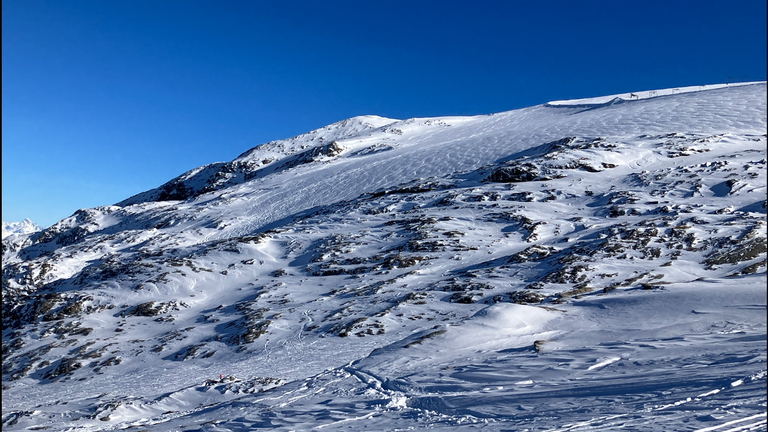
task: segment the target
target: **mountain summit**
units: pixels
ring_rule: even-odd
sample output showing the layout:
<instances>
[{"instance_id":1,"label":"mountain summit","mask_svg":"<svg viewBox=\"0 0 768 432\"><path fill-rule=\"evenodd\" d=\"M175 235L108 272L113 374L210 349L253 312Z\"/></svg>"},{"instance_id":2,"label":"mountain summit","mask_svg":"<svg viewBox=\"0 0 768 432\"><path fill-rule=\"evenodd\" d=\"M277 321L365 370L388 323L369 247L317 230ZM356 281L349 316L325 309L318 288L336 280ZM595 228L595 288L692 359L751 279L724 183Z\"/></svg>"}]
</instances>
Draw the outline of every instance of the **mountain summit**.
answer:
<instances>
[{"instance_id":1,"label":"mountain summit","mask_svg":"<svg viewBox=\"0 0 768 432\"><path fill-rule=\"evenodd\" d=\"M378 430L406 429L665 430L762 427L766 418L766 83L750 83L641 92L545 104L491 115L397 120L373 116L356 117L288 139L261 144L231 161L208 164L114 205L84 209L40 232L3 243L3 430L113 430L137 427L146 430L308 430L321 427Z\"/></svg>"},{"instance_id":2,"label":"mountain summit","mask_svg":"<svg viewBox=\"0 0 768 432\"><path fill-rule=\"evenodd\" d=\"M43 228L34 223L30 219L26 218L21 222L2 222L2 238L6 237L13 234L28 234L36 232L41 231Z\"/></svg>"}]
</instances>

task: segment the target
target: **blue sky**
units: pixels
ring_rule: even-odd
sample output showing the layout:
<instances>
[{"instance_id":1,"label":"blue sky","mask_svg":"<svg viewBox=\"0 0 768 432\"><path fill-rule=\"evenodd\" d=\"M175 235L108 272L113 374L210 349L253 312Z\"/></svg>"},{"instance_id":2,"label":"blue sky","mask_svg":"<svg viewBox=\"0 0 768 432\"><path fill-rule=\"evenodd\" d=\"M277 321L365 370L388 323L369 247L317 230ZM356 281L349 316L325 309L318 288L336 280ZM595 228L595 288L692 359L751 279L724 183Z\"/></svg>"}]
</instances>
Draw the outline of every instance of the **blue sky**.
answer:
<instances>
[{"instance_id":1,"label":"blue sky","mask_svg":"<svg viewBox=\"0 0 768 432\"><path fill-rule=\"evenodd\" d=\"M19 221L26 217L46 227L82 208L111 204L161 184L187 170L211 162L229 160L259 143L292 136L356 115L373 114L394 118L486 114L557 100L681 86L766 79L766 2L762 0L700 1L390 1L386 2L338 1L263 2L257 1L82 1L9 0L2 3L2 221Z\"/></svg>"}]
</instances>

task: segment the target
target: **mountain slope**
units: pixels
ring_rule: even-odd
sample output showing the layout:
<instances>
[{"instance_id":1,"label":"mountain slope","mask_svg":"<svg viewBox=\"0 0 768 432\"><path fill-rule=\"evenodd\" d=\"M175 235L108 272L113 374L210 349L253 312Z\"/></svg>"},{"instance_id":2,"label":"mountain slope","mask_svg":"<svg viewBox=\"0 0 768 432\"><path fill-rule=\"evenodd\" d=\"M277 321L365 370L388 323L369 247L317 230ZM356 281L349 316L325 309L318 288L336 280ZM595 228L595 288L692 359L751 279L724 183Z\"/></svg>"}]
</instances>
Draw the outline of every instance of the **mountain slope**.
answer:
<instances>
[{"instance_id":1,"label":"mountain slope","mask_svg":"<svg viewBox=\"0 0 768 432\"><path fill-rule=\"evenodd\" d=\"M42 232L3 247L3 427L100 430L138 425L159 430L194 428L220 430L342 428L477 427L580 430L589 427L650 429L664 411L667 429L703 428L733 420L764 424L765 401L766 147L766 84L760 83L628 100L564 101L487 116L397 120L370 116L353 118L291 139L258 146L231 162L208 165L115 205L79 211Z\"/></svg>"},{"instance_id":2,"label":"mountain slope","mask_svg":"<svg viewBox=\"0 0 768 432\"><path fill-rule=\"evenodd\" d=\"M336 140L349 139L386 126L396 120L373 116L359 116L330 125L287 140L280 140L260 145L242 154L229 163L214 163L191 170L155 189L134 196L117 204L123 206L151 201L182 200L269 175L277 173L302 164L310 163L325 156L335 156L342 149L336 145Z\"/></svg>"}]
</instances>

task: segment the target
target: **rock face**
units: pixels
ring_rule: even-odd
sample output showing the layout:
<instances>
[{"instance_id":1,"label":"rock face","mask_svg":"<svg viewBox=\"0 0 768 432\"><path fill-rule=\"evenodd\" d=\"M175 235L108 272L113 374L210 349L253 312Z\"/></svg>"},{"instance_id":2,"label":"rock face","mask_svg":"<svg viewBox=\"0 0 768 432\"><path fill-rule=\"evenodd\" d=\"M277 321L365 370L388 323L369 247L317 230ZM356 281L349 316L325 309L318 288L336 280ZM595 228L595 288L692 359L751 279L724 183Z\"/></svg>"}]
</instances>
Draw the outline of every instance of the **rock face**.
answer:
<instances>
[{"instance_id":1,"label":"rock face","mask_svg":"<svg viewBox=\"0 0 768 432\"><path fill-rule=\"evenodd\" d=\"M372 117L355 118L288 140L258 146L230 162L207 165L115 205L82 210L44 230L3 240L3 384L10 389L3 413L3 427L57 426L46 418L65 418L67 426L131 425L148 414L157 425L194 411L171 403L205 393L200 407L263 391L302 392L311 376L318 390L353 375L359 384L375 380L348 365L374 354L402 352L441 374L453 368L424 353L476 319L505 336L515 317L484 318L483 310L578 312L573 303L645 292L663 294L703 278L715 282L749 277L764 278L766 271L766 150L765 85L598 107L543 106L486 117L395 120ZM548 336L535 335L518 350L476 350L467 358L486 354L545 356L559 345ZM78 408L62 409L57 396L42 396L35 410L24 409L24 391L42 386L67 394ZM437 399L414 398L391 406L460 416ZM389 381L360 394L393 396L414 387L417 378ZM211 371L230 368L246 378L209 382ZM94 397L91 382L108 387L113 394ZM466 365L454 376L464 380L476 366ZM281 411L292 403L282 401L263 412ZM385 406L389 403L371 399L364 406ZM561 370L557 361L540 369ZM327 410L320 400L312 413Z\"/></svg>"},{"instance_id":2,"label":"rock face","mask_svg":"<svg viewBox=\"0 0 768 432\"><path fill-rule=\"evenodd\" d=\"M581 170L594 173L619 166L605 161L606 151L616 148L617 144L606 142L604 138L588 139L573 137L566 137L530 150L525 156L521 156L508 161L493 169L487 180L492 182L513 183L551 180L565 177L565 170Z\"/></svg>"}]
</instances>

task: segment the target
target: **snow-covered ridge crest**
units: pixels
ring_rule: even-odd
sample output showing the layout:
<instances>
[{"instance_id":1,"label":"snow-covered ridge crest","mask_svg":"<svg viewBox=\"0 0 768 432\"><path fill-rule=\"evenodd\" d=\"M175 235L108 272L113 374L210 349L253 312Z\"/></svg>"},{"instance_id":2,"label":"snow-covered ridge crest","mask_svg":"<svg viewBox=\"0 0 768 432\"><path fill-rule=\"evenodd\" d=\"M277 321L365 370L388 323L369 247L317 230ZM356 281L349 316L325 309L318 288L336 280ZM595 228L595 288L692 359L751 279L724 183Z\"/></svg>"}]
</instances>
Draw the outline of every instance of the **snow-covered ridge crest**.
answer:
<instances>
[{"instance_id":1,"label":"snow-covered ridge crest","mask_svg":"<svg viewBox=\"0 0 768 432\"><path fill-rule=\"evenodd\" d=\"M319 151L305 159L310 160L319 154L328 153L328 149L335 141L349 138L364 132L379 128L396 121L378 116L368 115L355 117L340 121L288 139L274 141L259 145L245 152L230 162L218 162L205 165L188 171L158 188L138 194L117 204L123 206L150 201L184 200L199 195L253 179L259 171L263 175L279 170L281 162L300 152L311 152L319 147Z\"/></svg>"},{"instance_id":2,"label":"snow-covered ridge crest","mask_svg":"<svg viewBox=\"0 0 768 432\"><path fill-rule=\"evenodd\" d=\"M748 85L763 84L765 82L758 81L756 82L744 82L724 84L716 84L692 86L640 91L597 97L567 100L549 101L545 106L556 107L595 106L658 97L718 89Z\"/></svg>"},{"instance_id":3,"label":"snow-covered ridge crest","mask_svg":"<svg viewBox=\"0 0 768 432\"><path fill-rule=\"evenodd\" d=\"M235 160L256 159L278 155L288 155L307 148L316 141L321 142L328 142L346 139L366 131L383 127L399 120L372 115L357 116L334 123L288 139L275 141L259 145L238 156Z\"/></svg>"}]
</instances>

